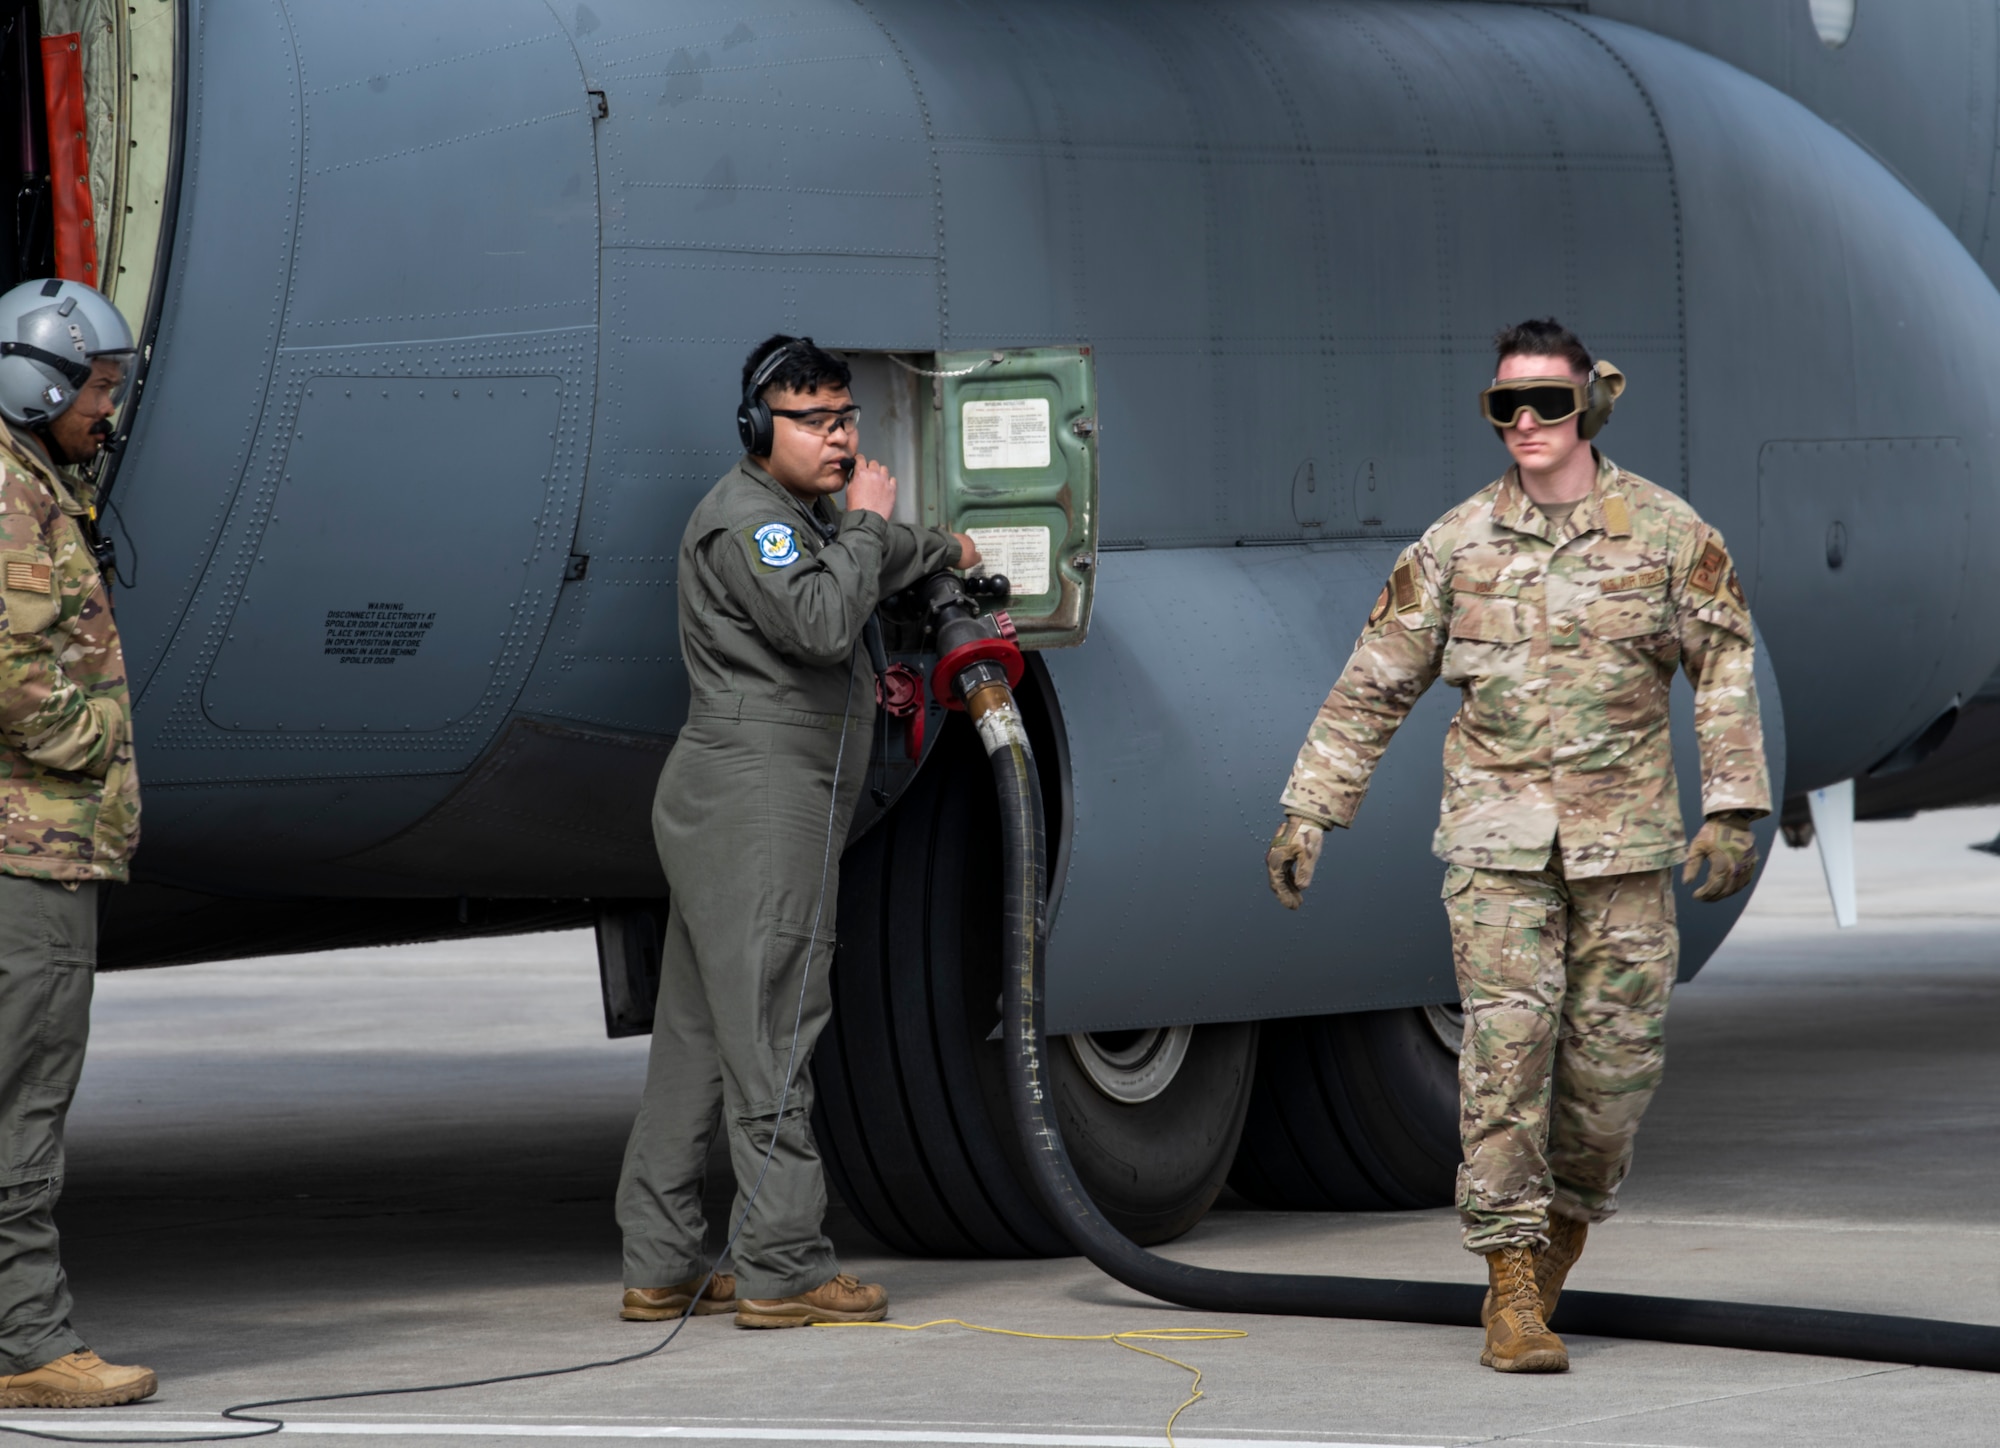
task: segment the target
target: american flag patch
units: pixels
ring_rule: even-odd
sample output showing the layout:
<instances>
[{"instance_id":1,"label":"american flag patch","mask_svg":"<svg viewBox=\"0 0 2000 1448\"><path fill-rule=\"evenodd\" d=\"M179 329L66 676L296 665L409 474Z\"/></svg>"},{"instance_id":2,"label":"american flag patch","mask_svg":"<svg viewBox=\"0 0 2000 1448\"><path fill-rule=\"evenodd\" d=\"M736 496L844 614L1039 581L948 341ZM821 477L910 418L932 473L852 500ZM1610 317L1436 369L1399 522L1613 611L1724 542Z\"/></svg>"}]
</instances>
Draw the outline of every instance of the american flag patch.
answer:
<instances>
[{"instance_id":1,"label":"american flag patch","mask_svg":"<svg viewBox=\"0 0 2000 1448\"><path fill-rule=\"evenodd\" d=\"M17 561L8 561L5 565L5 588L12 591L29 592L47 595L53 592L52 564Z\"/></svg>"}]
</instances>

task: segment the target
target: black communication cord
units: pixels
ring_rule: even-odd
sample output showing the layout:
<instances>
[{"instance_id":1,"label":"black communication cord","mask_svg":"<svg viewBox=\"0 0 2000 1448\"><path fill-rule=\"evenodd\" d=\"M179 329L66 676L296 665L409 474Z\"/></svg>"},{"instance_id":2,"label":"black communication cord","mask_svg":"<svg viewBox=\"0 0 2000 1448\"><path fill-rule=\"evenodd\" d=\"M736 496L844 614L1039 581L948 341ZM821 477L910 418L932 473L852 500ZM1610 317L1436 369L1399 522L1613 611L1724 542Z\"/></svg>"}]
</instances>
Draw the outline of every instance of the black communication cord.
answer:
<instances>
[{"instance_id":1,"label":"black communication cord","mask_svg":"<svg viewBox=\"0 0 2000 1448\"><path fill-rule=\"evenodd\" d=\"M679 1335L715 1276L722 1260L732 1255L768 1174L795 1079L814 946L818 944L834 845L834 834L860 648L859 642L850 652L850 670L832 779L820 882L790 1043L786 1072L769 1143L755 1181L732 1232L666 1337L650 1347L629 1354L568 1365L451 1382L274 1398L237 1404L220 1410L222 1420L259 1425L252 1431L230 1434L113 1436L101 1433L65 1434L0 1424L0 1432L51 1442L115 1445L159 1445L238 1442L283 1432L285 1420L254 1416L258 1411L310 1403L330 1403L480 1388L566 1376L644 1361L666 1350ZM831 536L822 520L807 512L823 540Z\"/></svg>"}]
</instances>

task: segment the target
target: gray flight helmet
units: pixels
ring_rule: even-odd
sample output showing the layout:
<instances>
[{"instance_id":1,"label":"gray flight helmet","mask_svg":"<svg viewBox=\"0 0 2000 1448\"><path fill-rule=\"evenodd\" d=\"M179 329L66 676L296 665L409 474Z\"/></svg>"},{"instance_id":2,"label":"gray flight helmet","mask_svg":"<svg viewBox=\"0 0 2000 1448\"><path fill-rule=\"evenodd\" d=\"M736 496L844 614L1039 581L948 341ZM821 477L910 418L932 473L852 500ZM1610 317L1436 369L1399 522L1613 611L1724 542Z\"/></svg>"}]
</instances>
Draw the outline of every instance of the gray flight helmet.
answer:
<instances>
[{"instance_id":1,"label":"gray flight helmet","mask_svg":"<svg viewBox=\"0 0 2000 1448\"><path fill-rule=\"evenodd\" d=\"M117 398L121 403L131 382L136 346L128 324L107 297L92 287L77 282L53 278L23 283L0 296L0 417L21 426L43 426L67 410L91 374L93 363L100 358L122 359L125 364Z\"/></svg>"}]
</instances>

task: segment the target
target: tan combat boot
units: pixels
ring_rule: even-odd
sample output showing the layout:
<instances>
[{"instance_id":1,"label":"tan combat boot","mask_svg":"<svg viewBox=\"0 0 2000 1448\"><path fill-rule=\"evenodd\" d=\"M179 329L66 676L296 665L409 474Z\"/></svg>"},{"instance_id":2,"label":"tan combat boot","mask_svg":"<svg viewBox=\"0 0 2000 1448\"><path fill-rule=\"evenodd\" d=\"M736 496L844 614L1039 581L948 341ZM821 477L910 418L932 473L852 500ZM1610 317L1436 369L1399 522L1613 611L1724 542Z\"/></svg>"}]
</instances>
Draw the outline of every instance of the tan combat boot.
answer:
<instances>
[{"instance_id":1,"label":"tan combat boot","mask_svg":"<svg viewBox=\"0 0 2000 1448\"><path fill-rule=\"evenodd\" d=\"M687 1310L691 1296L702 1287L704 1277L697 1276L685 1282L658 1289L631 1288L624 1291L620 1316L623 1320L648 1322L680 1318ZM735 1310L735 1278L731 1274L717 1273L707 1283L693 1307L691 1316L714 1315Z\"/></svg>"},{"instance_id":2,"label":"tan combat boot","mask_svg":"<svg viewBox=\"0 0 2000 1448\"><path fill-rule=\"evenodd\" d=\"M1588 1230L1588 1223L1551 1215L1548 1230L1548 1245L1535 1251L1537 1289L1543 1305L1544 1323L1553 1318L1568 1273L1581 1256ZM1490 1288L1482 1305L1480 1319L1482 1327L1490 1322L1495 1299Z\"/></svg>"},{"instance_id":3,"label":"tan combat boot","mask_svg":"<svg viewBox=\"0 0 2000 1448\"><path fill-rule=\"evenodd\" d=\"M1560 1372L1569 1369L1566 1347L1546 1326L1536 1285L1534 1252L1526 1246L1513 1246L1487 1254L1493 1311L1486 1325L1486 1343L1479 1362L1502 1372Z\"/></svg>"},{"instance_id":4,"label":"tan combat boot","mask_svg":"<svg viewBox=\"0 0 2000 1448\"><path fill-rule=\"evenodd\" d=\"M1568 1274L1582 1253L1589 1228L1587 1223L1553 1215L1549 1221L1548 1245L1536 1254L1536 1280L1545 1322L1552 1319Z\"/></svg>"},{"instance_id":5,"label":"tan combat boot","mask_svg":"<svg viewBox=\"0 0 2000 1448\"><path fill-rule=\"evenodd\" d=\"M786 1328L822 1323L881 1321L887 1314L887 1292L880 1284L863 1284L851 1276L842 1273L821 1286L810 1291L778 1299L740 1299L737 1306L736 1325L745 1328Z\"/></svg>"},{"instance_id":6,"label":"tan combat boot","mask_svg":"<svg viewBox=\"0 0 2000 1448\"><path fill-rule=\"evenodd\" d=\"M155 1372L144 1367L108 1365L95 1352L85 1349L62 1356L27 1373L0 1376L0 1408L82 1408L110 1406L139 1401L156 1393L158 1384Z\"/></svg>"}]
</instances>

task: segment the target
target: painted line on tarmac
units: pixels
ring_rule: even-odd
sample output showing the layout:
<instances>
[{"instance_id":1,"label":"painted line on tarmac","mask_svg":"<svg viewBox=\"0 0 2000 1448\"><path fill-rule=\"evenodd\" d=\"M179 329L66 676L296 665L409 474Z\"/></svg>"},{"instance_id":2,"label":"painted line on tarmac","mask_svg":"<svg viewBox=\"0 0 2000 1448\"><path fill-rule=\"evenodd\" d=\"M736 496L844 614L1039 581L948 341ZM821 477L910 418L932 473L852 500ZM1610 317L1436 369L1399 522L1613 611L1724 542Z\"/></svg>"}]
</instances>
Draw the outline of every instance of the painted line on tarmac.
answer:
<instances>
[{"instance_id":1,"label":"painted line on tarmac","mask_svg":"<svg viewBox=\"0 0 2000 1448\"><path fill-rule=\"evenodd\" d=\"M451 1437L552 1437L590 1439L675 1439L693 1441L848 1443L889 1443L921 1445L998 1445L1002 1448L1165 1448L1163 1435L1046 1433L992 1431L652 1425L317 1421L287 1420L284 1435ZM136 1432L183 1434L229 1432L241 1426L247 1433L253 1425L224 1421L164 1421L122 1417L116 1420L36 1419L0 1419L0 1426L44 1432L122 1434ZM1275 1437L1249 1439L1179 1436L1175 1439L1184 1448L1418 1448L1407 1442L1397 1445Z\"/></svg>"}]
</instances>

